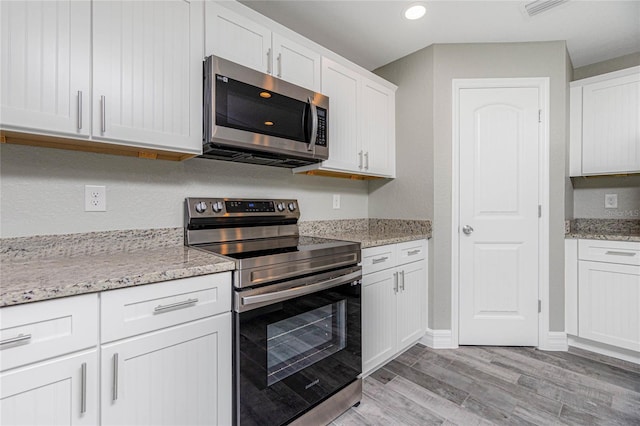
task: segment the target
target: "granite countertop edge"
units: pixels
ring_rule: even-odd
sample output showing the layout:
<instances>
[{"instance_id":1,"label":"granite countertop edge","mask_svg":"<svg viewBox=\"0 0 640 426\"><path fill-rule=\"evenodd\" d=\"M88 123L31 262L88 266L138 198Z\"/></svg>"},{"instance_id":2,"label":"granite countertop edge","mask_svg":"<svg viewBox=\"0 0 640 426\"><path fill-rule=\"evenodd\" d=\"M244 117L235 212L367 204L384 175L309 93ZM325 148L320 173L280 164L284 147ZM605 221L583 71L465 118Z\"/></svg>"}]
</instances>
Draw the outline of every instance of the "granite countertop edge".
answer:
<instances>
[{"instance_id":1,"label":"granite countertop edge","mask_svg":"<svg viewBox=\"0 0 640 426\"><path fill-rule=\"evenodd\" d=\"M394 234L392 233L383 235L367 234L368 233L361 234L345 233L347 234L337 233L331 233L325 234L308 235L318 237L355 242L360 243L362 249L375 247L398 243L413 241L424 239L431 239L431 233L422 233L408 234L402 233Z\"/></svg>"},{"instance_id":2,"label":"granite countertop edge","mask_svg":"<svg viewBox=\"0 0 640 426\"><path fill-rule=\"evenodd\" d=\"M73 278L62 274L63 278L55 279L43 283L41 279L23 280L16 278L16 282L11 282L13 276L16 269L27 268L35 261L3 261L2 266L2 285L0 289L0 308L40 301L126 288L187 278L231 271L235 269L235 262L224 257L184 247L185 256L193 255L198 259L194 262L184 261L184 265L171 264L166 268L151 266L142 258L138 261L131 262L125 266L130 272L117 271L112 273L108 271L92 276ZM69 259L62 258L58 260L62 263ZM65 270L62 265L59 270Z\"/></svg>"},{"instance_id":3,"label":"granite countertop edge","mask_svg":"<svg viewBox=\"0 0 640 426\"><path fill-rule=\"evenodd\" d=\"M640 242L640 235L626 235L604 234L595 234L576 232L573 232L565 234L565 239L583 239L600 240L617 241L621 241Z\"/></svg>"}]
</instances>

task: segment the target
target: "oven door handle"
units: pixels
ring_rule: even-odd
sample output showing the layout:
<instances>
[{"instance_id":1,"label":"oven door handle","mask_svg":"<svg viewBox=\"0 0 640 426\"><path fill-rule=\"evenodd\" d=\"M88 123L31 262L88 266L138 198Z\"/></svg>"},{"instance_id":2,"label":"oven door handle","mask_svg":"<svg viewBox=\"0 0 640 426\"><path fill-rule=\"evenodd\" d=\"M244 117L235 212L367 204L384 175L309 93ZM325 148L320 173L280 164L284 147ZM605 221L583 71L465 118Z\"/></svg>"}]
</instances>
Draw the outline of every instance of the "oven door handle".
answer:
<instances>
[{"instance_id":1,"label":"oven door handle","mask_svg":"<svg viewBox=\"0 0 640 426\"><path fill-rule=\"evenodd\" d=\"M338 286L342 285L361 278L362 274L360 270L358 271L313 284L296 287L289 289L264 294L249 296L241 296L241 305L246 306L260 303L275 302L286 300Z\"/></svg>"}]
</instances>

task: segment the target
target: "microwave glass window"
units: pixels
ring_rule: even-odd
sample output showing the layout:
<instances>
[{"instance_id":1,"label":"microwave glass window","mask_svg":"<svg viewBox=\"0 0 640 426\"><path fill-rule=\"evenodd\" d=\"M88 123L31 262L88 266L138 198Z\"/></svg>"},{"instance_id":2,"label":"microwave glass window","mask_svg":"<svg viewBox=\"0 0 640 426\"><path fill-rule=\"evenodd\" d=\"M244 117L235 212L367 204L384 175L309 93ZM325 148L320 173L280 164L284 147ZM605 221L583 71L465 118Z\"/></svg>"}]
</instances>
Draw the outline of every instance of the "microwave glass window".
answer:
<instances>
[{"instance_id":1,"label":"microwave glass window","mask_svg":"<svg viewBox=\"0 0 640 426\"><path fill-rule=\"evenodd\" d=\"M346 347L346 304L345 299L335 303L323 306L274 323L267 325L267 385L269 386L304 369L309 366L338 352Z\"/></svg>"},{"instance_id":2,"label":"microwave glass window","mask_svg":"<svg viewBox=\"0 0 640 426\"><path fill-rule=\"evenodd\" d=\"M220 75L216 75L216 125L272 136L280 137L306 143L305 124L308 119L307 115L308 110L307 103L275 93Z\"/></svg>"}]
</instances>

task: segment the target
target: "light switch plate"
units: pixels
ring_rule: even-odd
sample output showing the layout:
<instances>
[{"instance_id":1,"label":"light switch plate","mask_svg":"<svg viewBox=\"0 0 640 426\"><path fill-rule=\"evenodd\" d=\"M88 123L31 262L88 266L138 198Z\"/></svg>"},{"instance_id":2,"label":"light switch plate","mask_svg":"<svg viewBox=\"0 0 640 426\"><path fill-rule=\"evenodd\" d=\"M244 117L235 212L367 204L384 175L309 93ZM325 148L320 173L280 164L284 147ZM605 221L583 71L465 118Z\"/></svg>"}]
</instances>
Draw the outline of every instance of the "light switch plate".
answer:
<instances>
[{"instance_id":1,"label":"light switch plate","mask_svg":"<svg viewBox=\"0 0 640 426\"><path fill-rule=\"evenodd\" d=\"M605 208L609 208L613 209L618 207L618 201L617 194L605 194Z\"/></svg>"}]
</instances>

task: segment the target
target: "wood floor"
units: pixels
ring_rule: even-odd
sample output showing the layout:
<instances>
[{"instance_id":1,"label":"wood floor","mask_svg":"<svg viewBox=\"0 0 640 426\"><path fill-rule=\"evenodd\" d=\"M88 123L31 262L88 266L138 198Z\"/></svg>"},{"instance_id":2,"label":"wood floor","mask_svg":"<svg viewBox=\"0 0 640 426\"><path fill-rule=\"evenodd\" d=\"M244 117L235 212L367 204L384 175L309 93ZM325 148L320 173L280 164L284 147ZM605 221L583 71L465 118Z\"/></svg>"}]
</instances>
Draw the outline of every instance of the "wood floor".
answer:
<instances>
[{"instance_id":1,"label":"wood floor","mask_svg":"<svg viewBox=\"0 0 640 426\"><path fill-rule=\"evenodd\" d=\"M334 421L332 425L457 425L463 426L496 424L501 425L640 425L640 366L627 362L572 348L570 352L545 352L530 348L476 347L463 347L453 350L434 350L418 344L388 363L363 381L363 401Z\"/></svg>"}]
</instances>

